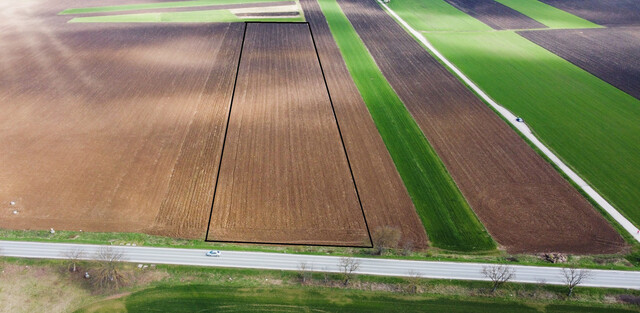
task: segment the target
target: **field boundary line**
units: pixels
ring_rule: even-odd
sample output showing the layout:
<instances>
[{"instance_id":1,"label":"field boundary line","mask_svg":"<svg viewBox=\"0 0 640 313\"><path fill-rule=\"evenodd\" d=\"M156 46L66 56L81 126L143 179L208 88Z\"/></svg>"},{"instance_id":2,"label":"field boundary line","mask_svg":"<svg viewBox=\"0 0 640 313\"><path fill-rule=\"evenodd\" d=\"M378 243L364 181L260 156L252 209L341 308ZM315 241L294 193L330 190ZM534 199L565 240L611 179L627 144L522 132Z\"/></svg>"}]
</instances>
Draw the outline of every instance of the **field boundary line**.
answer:
<instances>
[{"instance_id":1,"label":"field boundary line","mask_svg":"<svg viewBox=\"0 0 640 313\"><path fill-rule=\"evenodd\" d=\"M209 221L205 238L205 242L237 243L248 244L272 244L274 245L311 246L342 247L359 248L373 248L373 241L357 186L355 177L351 165L344 140L334 106L330 91L327 82L311 27L308 22L288 22L266 21L249 21L243 23L245 25L234 85L229 110L229 115L227 121L218 171L211 207ZM220 176L221 167L224 150L226 143L227 134L231 116L231 111L233 103L242 55L246 34L248 24L272 24L274 23L283 24L306 24L309 30L309 33L321 72L323 80L334 118L340 138L340 142L342 146L352 180L367 232L370 245L360 245L320 244L294 243L269 242L259 241L237 241L211 240L208 238L213 211L213 206L215 201L215 197Z\"/></svg>"},{"instance_id":2,"label":"field boundary line","mask_svg":"<svg viewBox=\"0 0 640 313\"><path fill-rule=\"evenodd\" d=\"M363 217L371 245L368 247L373 248L373 241L364 210L357 186L356 180L351 165L342 133L333 102L324 71L322 64L310 24L307 21L307 24L317 58L319 67L320 67L328 97L329 99L339 135L349 169L350 175L351 175L357 197Z\"/></svg>"},{"instance_id":3,"label":"field boundary line","mask_svg":"<svg viewBox=\"0 0 640 313\"><path fill-rule=\"evenodd\" d=\"M211 203L210 216L208 221L207 228L205 235L205 242L209 241L208 236L210 230L211 222L213 211L213 206L215 199L217 188L219 181L221 168L223 157L228 131L231 116L231 112L236 89L237 82L240 65L241 60L243 51L247 28L247 23L244 23L244 27L242 40L237 66L232 92L225 129L221 151L217 174L216 175L216 181L214 189L213 196Z\"/></svg>"},{"instance_id":4,"label":"field boundary line","mask_svg":"<svg viewBox=\"0 0 640 313\"><path fill-rule=\"evenodd\" d=\"M380 5L414 37L463 81L468 86L490 105L517 130L529 140L565 174L587 194L591 199L597 203L618 223L638 242L640 242L640 235L637 228L614 207L606 200L575 172L570 168L535 136L531 130L525 123L516 121L517 116L504 107L500 105L491 98L480 88L443 55L419 32L414 29L396 13L380 0L377 0Z\"/></svg>"}]
</instances>

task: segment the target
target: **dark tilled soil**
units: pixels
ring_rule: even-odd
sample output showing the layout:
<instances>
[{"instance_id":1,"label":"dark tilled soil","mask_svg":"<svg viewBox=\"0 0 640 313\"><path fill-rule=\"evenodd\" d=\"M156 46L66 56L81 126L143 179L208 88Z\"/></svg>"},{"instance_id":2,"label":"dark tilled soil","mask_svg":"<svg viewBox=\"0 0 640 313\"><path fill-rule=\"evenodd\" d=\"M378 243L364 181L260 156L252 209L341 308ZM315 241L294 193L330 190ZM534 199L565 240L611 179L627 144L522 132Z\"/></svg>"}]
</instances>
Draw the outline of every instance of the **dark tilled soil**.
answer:
<instances>
[{"instance_id":1,"label":"dark tilled soil","mask_svg":"<svg viewBox=\"0 0 640 313\"><path fill-rule=\"evenodd\" d=\"M609 26L632 26L630 25L640 26L640 1L634 0L540 0L543 2L600 25Z\"/></svg>"},{"instance_id":2,"label":"dark tilled soil","mask_svg":"<svg viewBox=\"0 0 640 313\"><path fill-rule=\"evenodd\" d=\"M415 208L388 152L344 62L326 21L316 0L301 0L301 5L312 30L319 55L333 102L337 118L341 128L344 141L369 228L372 232L383 226L389 226L399 229L402 234L402 243L410 242L417 248L427 247L427 236Z\"/></svg>"},{"instance_id":3,"label":"dark tilled soil","mask_svg":"<svg viewBox=\"0 0 640 313\"><path fill-rule=\"evenodd\" d=\"M570 30L528 31L518 33L524 37L578 66L616 87L639 99L640 99L640 27L619 27L615 28Z\"/></svg>"},{"instance_id":4,"label":"dark tilled soil","mask_svg":"<svg viewBox=\"0 0 640 313\"><path fill-rule=\"evenodd\" d=\"M515 10L500 3L493 0L445 0L446 2L481 21L496 30L509 29L525 29L546 28L548 27Z\"/></svg>"},{"instance_id":5,"label":"dark tilled soil","mask_svg":"<svg viewBox=\"0 0 640 313\"><path fill-rule=\"evenodd\" d=\"M339 0L341 7L367 46L384 74L405 104L441 158L467 200L493 237L510 252L528 252L555 251L577 253L604 253L620 251L624 246L624 240L583 197L504 122L439 63L372 0Z\"/></svg>"},{"instance_id":6,"label":"dark tilled soil","mask_svg":"<svg viewBox=\"0 0 640 313\"><path fill-rule=\"evenodd\" d=\"M208 239L222 241L248 241L252 242L345 245L370 245L367 229L336 122L308 25L287 23L248 23L247 27L229 123L216 190Z\"/></svg>"}]
</instances>

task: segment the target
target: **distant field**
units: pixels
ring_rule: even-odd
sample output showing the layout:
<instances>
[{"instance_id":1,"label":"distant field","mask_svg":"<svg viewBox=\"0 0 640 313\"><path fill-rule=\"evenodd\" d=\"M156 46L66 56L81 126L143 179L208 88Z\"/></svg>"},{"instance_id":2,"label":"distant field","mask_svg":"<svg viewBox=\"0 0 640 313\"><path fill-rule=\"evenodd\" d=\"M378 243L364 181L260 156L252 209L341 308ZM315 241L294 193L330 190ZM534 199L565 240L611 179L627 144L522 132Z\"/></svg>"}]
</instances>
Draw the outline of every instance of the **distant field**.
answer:
<instances>
[{"instance_id":1,"label":"distant field","mask_svg":"<svg viewBox=\"0 0 640 313\"><path fill-rule=\"evenodd\" d=\"M496 0L496 1L522 13L535 20L551 28L596 28L603 27L546 4L537 0Z\"/></svg>"},{"instance_id":2,"label":"distant field","mask_svg":"<svg viewBox=\"0 0 640 313\"><path fill-rule=\"evenodd\" d=\"M634 0L608 0L604 1L600 0L539 0L543 2L575 15L600 25L609 26L640 26L640 1Z\"/></svg>"},{"instance_id":3,"label":"distant field","mask_svg":"<svg viewBox=\"0 0 640 313\"><path fill-rule=\"evenodd\" d=\"M472 312L510 313L515 312L557 312L574 313L590 312L625 313L634 311L624 309L592 307L572 304L562 305L550 305L538 304L530 306L523 303L492 299L464 299L431 297L391 295L381 293L327 288L305 289L285 287L251 288L226 287L202 285L159 287L144 290L117 299L100 302L81 308L75 313L86 313L109 312L117 313L158 312L323 312L451 312L455 313Z\"/></svg>"},{"instance_id":4,"label":"distant field","mask_svg":"<svg viewBox=\"0 0 640 313\"><path fill-rule=\"evenodd\" d=\"M326 17L334 37L342 53L348 68L367 106L411 196L433 246L452 250L477 251L494 249L495 245L468 205L442 163L403 104L380 71L355 31L334 0L319 0L320 5Z\"/></svg>"},{"instance_id":5,"label":"distant field","mask_svg":"<svg viewBox=\"0 0 640 313\"><path fill-rule=\"evenodd\" d=\"M165 2L137 3L136 5L137 0L131 0L132 4L105 6L99 6L79 8L70 8L59 13L63 15L68 14L89 14L93 13L116 12L141 10L158 9L178 8L191 7L197 7L217 5L240 4L251 3L270 2L274 2L274 0L201 0L187 1Z\"/></svg>"},{"instance_id":6,"label":"distant field","mask_svg":"<svg viewBox=\"0 0 640 313\"><path fill-rule=\"evenodd\" d=\"M535 20L497 1L491 0L444 0L459 10L468 14L497 30L508 29L531 29L546 28L546 26Z\"/></svg>"}]
</instances>

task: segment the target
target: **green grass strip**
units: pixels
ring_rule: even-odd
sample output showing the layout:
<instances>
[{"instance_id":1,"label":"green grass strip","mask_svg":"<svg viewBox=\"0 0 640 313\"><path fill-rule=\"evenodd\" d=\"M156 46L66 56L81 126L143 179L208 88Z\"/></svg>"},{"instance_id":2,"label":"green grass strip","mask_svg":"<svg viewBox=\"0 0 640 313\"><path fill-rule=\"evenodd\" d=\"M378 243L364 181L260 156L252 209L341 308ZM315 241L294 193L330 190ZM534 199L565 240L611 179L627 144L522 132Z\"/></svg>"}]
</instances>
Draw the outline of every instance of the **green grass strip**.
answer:
<instances>
[{"instance_id":1,"label":"green grass strip","mask_svg":"<svg viewBox=\"0 0 640 313\"><path fill-rule=\"evenodd\" d=\"M496 249L495 243L475 215L460 192L437 155L402 102L384 77L363 43L335 0L320 0L319 3L349 70L369 110L411 197L433 245L443 249L463 251L479 251Z\"/></svg>"},{"instance_id":2,"label":"green grass strip","mask_svg":"<svg viewBox=\"0 0 640 313\"><path fill-rule=\"evenodd\" d=\"M187 23L223 23L238 22L261 21L288 22L297 22L304 21L304 17L268 18L240 18L233 14L227 10L198 10L200 11L176 12L141 13L137 14L128 14L101 16L79 17L71 19L68 23L94 23L98 22L115 23L122 23L126 22L131 23Z\"/></svg>"},{"instance_id":3,"label":"green grass strip","mask_svg":"<svg viewBox=\"0 0 640 313\"><path fill-rule=\"evenodd\" d=\"M252 3L275 2L274 0L196 0L192 1L161 2L134 4L111 6L94 7L82 8L73 8L62 11L58 14L64 15L69 14L82 14L108 12L129 11L137 10L156 9L192 7L218 5L239 4Z\"/></svg>"},{"instance_id":4,"label":"green grass strip","mask_svg":"<svg viewBox=\"0 0 640 313\"><path fill-rule=\"evenodd\" d=\"M505 5L551 28L558 29L592 28L601 28L602 26L596 24L544 3L537 0L496 0L496 1Z\"/></svg>"},{"instance_id":5,"label":"green grass strip","mask_svg":"<svg viewBox=\"0 0 640 313\"><path fill-rule=\"evenodd\" d=\"M131 313L144 312L320 312L449 312L453 313L472 312L489 312L493 313L530 312L597 312L630 313L636 310L602 305L568 303L564 304L551 304L539 301L507 300L493 297L489 298L458 296L412 295L336 288L301 287L218 286L199 284L192 285L163 285L143 290L115 299L98 302L76 311L78 313L110 312L114 313L125 312Z\"/></svg>"},{"instance_id":6,"label":"green grass strip","mask_svg":"<svg viewBox=\"0 0 640 313\"><path fill-rule=\"evenodd\" d=\"M401 0L397 1L392 1L387 5L393 10L415 29L421 31L493 31L492 28L476 19L472 18L465 18L467 15L444 1L406 0Z\"/></svg>"},{"instance_id":7,"label":"green grass strip","mask_svg":"<svg viewBox=\"0 0 640 313\"><path fill-rule=\"evenodd\" d=\"M640 118L640 101L634 98L556 55L512 32L494 32L490 33L425 33L432 44L481 88L502 105L524 118L535 131L538 137L617 208L637 225L640 225L640 209L637 204L640 194Z\"/></svg>"}]
</instances>

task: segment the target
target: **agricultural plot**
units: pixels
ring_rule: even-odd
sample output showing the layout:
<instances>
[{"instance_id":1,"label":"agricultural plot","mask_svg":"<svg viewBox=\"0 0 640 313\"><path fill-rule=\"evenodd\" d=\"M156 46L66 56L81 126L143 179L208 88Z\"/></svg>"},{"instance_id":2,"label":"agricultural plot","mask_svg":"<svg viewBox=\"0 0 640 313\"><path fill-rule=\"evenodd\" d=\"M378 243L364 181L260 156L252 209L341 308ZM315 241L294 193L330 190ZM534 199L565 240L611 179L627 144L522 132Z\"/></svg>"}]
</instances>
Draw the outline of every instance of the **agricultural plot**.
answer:
<instances>
[{"instance_id":1,"label":"agricultural plot","mask_svg":"<svg viewBox=\"0 0 640 313\"><path fill-rule=\"evenodd\" d=\"M72 17L69 22L74 23L185 23L215 23L270 20L271 21L304 21L298 5L296 1L240 0L225 0L216 2L208 0L149 3L66 9L59 14Z\"/></svg>"},{"instance_id":2,"label":"agricultural plot","mask_svg":"<svg viewBox=\"0 0 640 313\"><path fill-rule=\"evenodd\" d=\"M542 23L550 28L556 29L561 28L600 28L601 26L593 23L544 3L537 0L495 0L498 2L522 13L537 21Z\"/></svg>"},{"instance_id":3,"label":"agricultural plot","mask_svg":"<svg viewBox=\"0 0 640 313\"><path fill-rule=\"evenodd\" d=\"M4 150L0 155L0 227L16 229L63 229L70 230L143 232L184 237L203 238L211 206L212 174L216 172L242 35L242 25L102 25L66 24L67 18L55 15L68 3L42 5L41 1L23 1L1 9L0 60L1 76L0 93L0 112L12 117L0 120L0 142Z\"/></svg>"},{"instance_id":4,"label":"agricultural plot","mask_svg":"<svg viewBox=\"0 0 640 313\"><path fill-rule=\"evenodd\" d=\"M251 23L247 25L234 96L213 204L211 222L208 234L208 240L279 243L350 245L370 245L369 235L348 161L309 29L307 24Z\"/></svg>"},{"instance_id":5,"label":"agricultural plot","mask_svg":"<svg viewBox=\"0 0 640 313\"><path fill-rule=\"evenodd\" d=\"M618 28L570 30L535 31L518 32L524 37L587 71L640 100L640 49L640 27L620 27Z\"/></svg>"},{"instance_id":6,"label":"agricultural plot","mask_svg":"<svg viewBox=\"0 0 640 313\"><path fill-rule=\"evenodd\" d=\"M493 0L444 0L456 8L476 18L496 30L507 29L531 29L546 28L546 26L511 8Z\"/></svg>"},{"instance_id":7,"label":"agricultural plot","mask_svg":"<svg viewBox=\"0 0 640 313\"><path fill-rule=\"evenodd\" d=\"M478 216L496 240L512 252L562 251L569 252L598 253L618 251L623 242L620 236L585 199L507 125L433 58L374 2L354 0L341 0L340 5L373 56L378 65L416 120ZM442 33L442 37L453 35Z\"/></svg>"},{"instance_id":8,"label":"agricultural plot","mask_svg":"<svg viewBox=\"0 0 640 313\"><path fill-rule=\"evenodd\" d=\"M609 0L605 1L597 0L539 0L567 12L603 26L640 26L640 2L635 0Z\"/></svg>"},{"instance_id":9,"label":"agricultural plot","mask_svg":"<svg viewBox=\"0 0 640 313\"><path fill-rule=\"evenodd\" d=\"M335 38L343 43L356 43L355 49L338 48L325 17L317 1L313 0L302 0L300 3L311 28L334 107L355 180L357 184L362 206L371 232L375 232L382 227L389 226L400 231L402 245L423 248L427 246L427 238L424 228L391 156L390 152L408 159L419 153L402 153L410 150L387 149L381 135L389 142L396 143L394 147L405 146L418 147L417 142L407 140L412 137L406 133L389 137L390 125L407 125L399 120L391 119L396 111L388 109L395 103L383 94L362 92L362 98L354 80L365 81L376 86L364 89L369 91L385 89L379 78L388 86L379 72L377 76L370 71L376 65L367 56L366 50L353 30L346 27L338 28L344 31L345 36ZM437 207L440 203L431 198L424 198L429 193L423 192L421 197L412 195L421 211L426 204ZM470 240L476 249L485 250L493 248L492 241L485 232L485 242L491 243L486 245L476 245L475 233L471 232L463 237ZM352 65L354 60L370 60L361 64L353 78L345 65L345 61ZM464 240L455 241L456 247L473 247ZM409 168L397 161L398 168ZM431 239L435 246L443 242ZM375 99L376 106L371 105L370 99ZM386 119L386 123L381 124L380 119ZM404 126L398 130L412 129ZM344 24L349 25L343 14ZM367 105L362 99L367 96ZM414 166L411 173L417 173ZM376 117L376 122L372 119L372 115ZM407 120L412 121L406 113ZM336 15L328 14L331 18Z\"/></svg>"}]
</instances>

